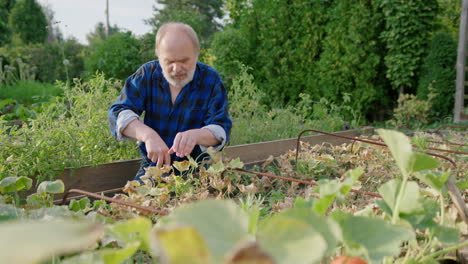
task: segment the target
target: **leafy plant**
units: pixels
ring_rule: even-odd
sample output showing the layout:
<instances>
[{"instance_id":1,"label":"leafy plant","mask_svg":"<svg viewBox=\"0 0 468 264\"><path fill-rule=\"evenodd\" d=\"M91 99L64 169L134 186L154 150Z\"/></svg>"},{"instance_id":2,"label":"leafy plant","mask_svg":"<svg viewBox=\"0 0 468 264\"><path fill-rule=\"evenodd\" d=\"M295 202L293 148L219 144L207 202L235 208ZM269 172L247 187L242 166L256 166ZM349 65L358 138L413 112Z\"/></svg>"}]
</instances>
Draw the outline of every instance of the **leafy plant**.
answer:
<instances>
[{"instance_id":1,"label":"leafy plant","mask_svg":"<svg viewBox=\"0 0 468 264\"><path fill-rule=\"evenodd\" d=\"M141 65L142 61L136 54L139 54L140 45L139 41L132 36L131 32L123 32L115 34L103 41L96 43L85 58L85 69L90 77L97 71L104 73L109 78L116 78L122 80L124 80L130 76Z\"/></svg>"},{"instance_id":2,"label":"leafy plant","mask_svg":"<svg viewBox=\"0 0 468 264\"><path fill-rule=\"evenodd\" d=\"M400 94L398 101L398 106L394 110L393 119L388 122L394 126L401 128L413 128L421 126L427 124L432 104L431 103L431 99L435 96L433 93L428 95L430 100L419 100L415 95L409 94Z\"/></svg>"},{"instance_id":3,"label":"leafy plant","mask_svg":"<svg viewBox=\"0 0 468 264\"><path fill-rule=\"evenodd\" d=\"M455 87L455 80L456 74L455 70L456 58L456 44L451 35L447 33L440 32L435 34L429 42L428 53L423 61L422 70L418 85L417 96L420 100L430 100L431 104L429 115L431 117L441 118L448 115L451 115L453 111ZM436 94L433 96L430 94Z\"/></svg>"},{"instance_id":4,"label":"leafy plant","mask_svg":"<svg viewBox=\"0 0 468 264\"><path fill-rule=\"evenodd\" d=\"M45 105L40 113L36 115L35 119L25 124L20 128L10 126L5 122L0 123L0 157L7 162L0 164L0 178L19 175L27 176L41 180L48 178L52 179L66 167L77 167L102 163L123 159L139 158L137 147L131 142L117 142L109 132L106 120L102 118L108 112L108 106L102 102L112 102L118 94L119 83L106 80L100 74L88 82L84 83L76 81L72 88L62 84L58 84L63 90L63 97L59 97L49 104Z\"/></svg>"},{"instance_id":5,"label":"leafy plant","mask_svg":"<svg viewBox=\"0 0 468 264\"><path fill-rule=\"evenodd\" d=\"M438 0L415 0L403 2L396 0L384 0L379 2L383 12L385 23L385 29L381 35L385 42L388 51L384 59L387 67L387 78L391 81L393 89L398 90L400 94L412 92L411 88L415 87L415 77L419 75L420 65L424 55L427 41L434 26L438 8Z\"/></svg>"}]
</instances>

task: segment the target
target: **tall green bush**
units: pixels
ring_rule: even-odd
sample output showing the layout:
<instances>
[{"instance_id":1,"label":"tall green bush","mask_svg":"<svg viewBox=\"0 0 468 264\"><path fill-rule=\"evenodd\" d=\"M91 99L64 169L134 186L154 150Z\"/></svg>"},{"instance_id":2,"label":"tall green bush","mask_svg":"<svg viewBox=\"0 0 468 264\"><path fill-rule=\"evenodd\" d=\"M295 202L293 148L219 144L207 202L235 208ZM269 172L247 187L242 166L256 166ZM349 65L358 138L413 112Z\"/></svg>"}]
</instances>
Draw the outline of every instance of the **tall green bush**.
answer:
<instances>
[{"instance_id":1,"label":"tall green bush","mask_svg":"<svg viewBox=\"0 0 468 264\"><path fill-rule=\"evenodd\" d=\"M326 14L329 7L328 1L292 1L282 0L276 1L258 0L252 2L252 9L244 13L249 15L242 20L240 28L246 32L255 55L249 65L254 69L253 73L260 88L270 95L272 99L281 102L294 102L298 100L300 92L307 92L314 96L318 77L315 73L317 61L320 55L321 45L325 32L323 25L327 22Z\"/></svg>"},{"instance_id":2,"label":"tall green bush","mask_svg":"<svg viewBox=\"0 0 468 264\"><path fill-rule=\"evenodd\" d=\"M38 43L44 43L48 35L47 28L47 20L45 15L40 5L34 0L24 0L16 2L16 3L11 11L9 18L9 24L12 29L14 34L18 36L21 41L25 44Z\"/></svg>"},{"instance_id":3,"label":"tall green bush","mask_svg":"<svg viewBox=\"0 0 468 264\"><path fill-rule=\"evenodd\" d=\"M140 44L138 40L131 35L131 32L124 32L120 33L117 33L105 40L97 43L91 47L90 54L85 57L85 68L89 75L99 71L109 77L117 78L122 80L125 79L135 71L142 63L142 59L138 56L140 48Z\"/></svg>"},{"instance_id":4,"label":"tall green bush","mask_svg":"<svg viewBox=\"0 0 468 264\"><path fill-rule=\"evenodd\" d=\"M74 39L69 39L63 42L54 42L43 44L36 44L16 46L17 45L10 45L0 48L0 56L5 58L4 64L8 64L11 66L17 67L16 62L18 58L29 65L35 67L35 73L37 80L49 83L53 83L57 80L65 81L80 77L84 69L84 64L83 59L85 47Z\"/></svg>"},{"instance_id":5,"label":"tall green bush","mask_svg":"<svg viewBox=\"0 0 468 264\"><path fill-rule=\"evenodd\" d=\"M435 24L435 20L438 10L438 0L409 0L405 1L397 0L380 0L379 2L383 12L385 23L385 29L382 33L382 37L386 44L388 50L384 60L387 67L387 77L391 82L393 88L401 93L406 93L413 92L416 85L417 78L425 51L426 43Z\"/></svg>"},{"instance_id":6,"label":"tall green bush","mask_svg":"<svg viewBox=\"0 0 468 264\"><path fill-rule=\"evenodd\" d=\"M432 92L435 93L435 97L431 100L432 105L430 113L432 117L440 118L451 114L454 106L455 83L456 75L456 71L455 70L457 46L450 33L440 32L434 35L429 43L428 54L424 59L422 67L422 73L419 82L417 93L418 98L422 100L427 100L428 94Z\"/></svg>"},{"instance_id":7,"label":"tall green bush","mask_svg":"<svg viewBox=\"0 0 468 264\"><path fill-rule=\"evenodd\" d=\"M382 84L377 83L379 65L381 64L383 53L379 49L378 30L381 22L381 15L376 9L372 1L363 1L336 1L327 13L329 21L326 26L326 36L322 42L323 48L316 68L320 90L314 92L336 103L343 104L343 95L348 94L352 99L348 101L356 111L366 113L383 93Z\"/></svg>"},{"instance_id":8,"label":"tall green bush","mask_svg":"<svg viewBox=\"0 0 468 264\"><path fill-rule=\"evenodd\" d=\"M240 72L241 68L240 67L241 64L248 65L251 61L251 54L252 49L250 46L250 42L240 30L233 27L227 27L222 31L215 33L211 44L212 54L215 57L214 62L214 66L220 73L223 77L223 80L230 86L235 75Z\"/></svg>"}]
</instances>

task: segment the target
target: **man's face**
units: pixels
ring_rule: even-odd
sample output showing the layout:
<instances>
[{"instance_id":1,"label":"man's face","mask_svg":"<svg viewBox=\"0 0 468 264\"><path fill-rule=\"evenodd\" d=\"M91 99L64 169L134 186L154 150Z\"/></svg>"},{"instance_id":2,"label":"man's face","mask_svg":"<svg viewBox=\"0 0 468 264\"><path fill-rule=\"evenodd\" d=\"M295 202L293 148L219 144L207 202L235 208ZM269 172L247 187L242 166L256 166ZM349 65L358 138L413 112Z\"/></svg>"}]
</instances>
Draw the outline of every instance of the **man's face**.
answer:
<instances>
[{"instance_id":1,"label":"man's face","mask_svg":"<svg viewBox=\"0 0 468 264\"><path fill-rule=\"evenodd\" d=\"M163 74L169 84L178 88L182 88L192 80L195 70L198 56L189 37L183 33L178 31L174 32L167 32L163 39L162 39L157 52L160 64L162 66Z\"/></svg>"}]
</instances>

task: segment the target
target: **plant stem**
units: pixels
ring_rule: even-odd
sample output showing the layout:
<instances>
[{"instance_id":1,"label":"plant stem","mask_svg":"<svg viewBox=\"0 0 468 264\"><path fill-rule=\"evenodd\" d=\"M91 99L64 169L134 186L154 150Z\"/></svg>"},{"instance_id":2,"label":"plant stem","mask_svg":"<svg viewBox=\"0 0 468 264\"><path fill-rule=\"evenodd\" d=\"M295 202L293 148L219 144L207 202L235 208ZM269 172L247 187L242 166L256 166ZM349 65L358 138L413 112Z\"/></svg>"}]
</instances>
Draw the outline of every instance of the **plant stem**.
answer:
<instances>
[{"instance_id":1,"label":"plant stem","mask_svg":"<svg viewBox=\"0 0 468 264\"><path fill-rule=\"evenodd\" d=\"M403 175L403 180L400 188L398 194L395 204L392 217L392 224L396 224L399 218L399 207L403 196L405 192L406 186L408 181L409 175Z\"/></svg>"},{"instance_id":2,"label":"plant stem","mask_svg":"<svg viewBox=\"0 0 468 264\"><path fill-rule=\"evenodd\" d=\"M445 209L445 203L442 191L440 193L440 205L441 209L440 216L441 218L440 225L444 225L445 212L444 207Z\"/></svg>"},{"instance_id":3,"label":"plant stem","mask_svg":"<svg viewBox=\"0 0 468 264\"><path fill-rule=\"evenodd\" d=\"M439 256L447 253L459 249L457 248L461 248L465 246L468 246L468 240L467 240L463 242L450 247L439 251L437 251L427 256L427 258L435 258Z\"/></svg>"}]
</instances>

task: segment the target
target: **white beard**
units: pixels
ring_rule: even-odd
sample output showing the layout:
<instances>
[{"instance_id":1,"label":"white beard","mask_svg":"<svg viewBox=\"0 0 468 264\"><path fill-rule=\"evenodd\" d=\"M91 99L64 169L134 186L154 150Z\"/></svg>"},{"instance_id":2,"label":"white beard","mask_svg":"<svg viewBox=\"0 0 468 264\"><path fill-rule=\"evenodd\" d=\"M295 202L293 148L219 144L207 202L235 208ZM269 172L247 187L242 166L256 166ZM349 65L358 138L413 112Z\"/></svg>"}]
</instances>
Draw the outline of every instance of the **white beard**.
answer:
<instances>
[{"instance_id":1,"label":"white beard","mask_svg":"<svg viewBox=\"0 0 468 264\"><path fill-rule=\"evenodd\" d=\"M193 80L194 75L196 67L196 64L194 68L193 66L193 69L187 72L182 72L182 74L186 74L186 77L183 79L177 79L173 77L176 75L173 71L169 75L163 68L162 73L163 71L163 75L170 85L171 85L178 88L182 88L186 85Z\"/></svg>"}]
</instances>

